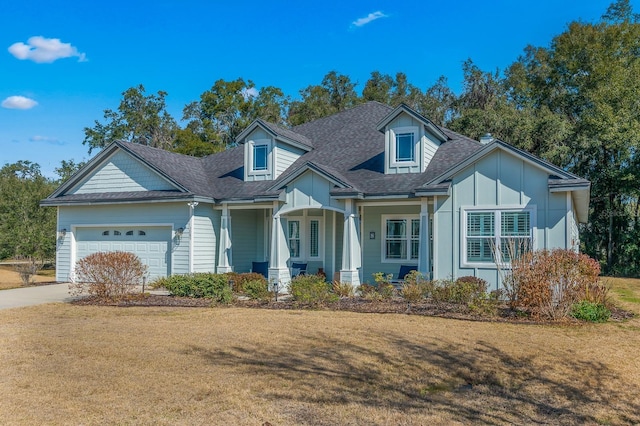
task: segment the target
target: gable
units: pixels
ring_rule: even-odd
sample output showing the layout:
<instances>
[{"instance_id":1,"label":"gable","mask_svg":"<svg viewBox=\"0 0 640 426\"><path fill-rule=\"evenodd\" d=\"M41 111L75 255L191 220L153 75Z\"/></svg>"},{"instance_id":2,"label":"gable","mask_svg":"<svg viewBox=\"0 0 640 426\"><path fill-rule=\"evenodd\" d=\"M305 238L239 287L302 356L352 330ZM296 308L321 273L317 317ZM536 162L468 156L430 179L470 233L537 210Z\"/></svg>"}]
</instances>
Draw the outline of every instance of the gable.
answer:
<instances>
[{"instance_id":1,"label":"gable","mask_svg":"<svg viewBox=\"0 0 640 426\"><path fill-rule=\"evenodd\" d=\"M176 190L177 188L162 177L157 173L137 159L122 150L118 150L93 168L87 177L72 187L66 194L81 194L123 192L154 191L161 191Z\"/></svg>"},{"instance_id":2,"label":"gable","mask_svg":"<svg viewBox=\"0 0 640 426\"><path fill-rule=\"evenodd\" d=\"M286 209L281 210L284 212L308 208L323 208L344 211L344 201L335 199L330 196L330 192L336 185L327 178L312 170L307 170L287 184L285 188Z\"/></svg>"},{"instance_id":3,"label":"gable","mask_svg":"<svg viewBox=\"0 0 640 426\"><path fill-rule=\"evenodd\" d=\"M425 126L423 121L410 114L405 111L402 111L392 119L388 121L385 127L385 174L412 173L420 173L425 171L435 154L438 148L441 144L441 140ZM401 155L397 150L396 139L402 135L406 136L408 135L413 143L411 161L399 161L398 159Z\"/></svg>"}]
</instances>

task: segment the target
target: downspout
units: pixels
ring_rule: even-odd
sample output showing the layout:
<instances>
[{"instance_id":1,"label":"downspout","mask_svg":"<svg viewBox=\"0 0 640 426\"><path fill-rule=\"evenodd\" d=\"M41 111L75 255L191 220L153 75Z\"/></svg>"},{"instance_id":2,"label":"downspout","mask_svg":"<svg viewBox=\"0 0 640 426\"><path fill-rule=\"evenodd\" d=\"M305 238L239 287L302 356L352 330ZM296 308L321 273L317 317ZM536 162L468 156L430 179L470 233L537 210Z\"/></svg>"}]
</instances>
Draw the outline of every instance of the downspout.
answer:
<instances>
[{"instance_id":1,"label":"downspout","mask_svg":"<svg viewBox=\"0 0 640 426\"><path fill-rule=\"evenodd\" d=\"M195 207L200 203L195 201L187 203L190 209L189 230L189 273L194 273L194 249L195 245L194 243L195 239L194 224L194 215Z\"/></svg>"}]
</instances>

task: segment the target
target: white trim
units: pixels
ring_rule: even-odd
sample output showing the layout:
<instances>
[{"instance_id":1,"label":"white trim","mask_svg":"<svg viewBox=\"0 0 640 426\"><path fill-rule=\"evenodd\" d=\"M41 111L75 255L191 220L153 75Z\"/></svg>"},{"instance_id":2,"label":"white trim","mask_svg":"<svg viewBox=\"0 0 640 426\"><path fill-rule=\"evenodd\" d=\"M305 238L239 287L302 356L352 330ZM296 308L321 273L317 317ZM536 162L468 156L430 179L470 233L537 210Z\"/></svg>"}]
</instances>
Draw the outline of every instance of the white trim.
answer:
<instances>
[{"instance_id":1,"label":"white trim","mask_svg":"<svg viewBox=\"0 0 640 426\"><path fill-rule=\"evenodd\" d=\"M412 238L411 234L412 230L412 220L416 220L420 221L420 214L381 214L381 232L380 230L381 237L381 263L393 263L397 264L402 263L418 263L419 259L419 252L417 259L411 259L411 246ZM407 257L403 259L388 259L385 257L386 249L386 224L387 220L407 220L407 234L406 238L407 242ZM418 237L418 242L420 241Z\"/></svg>"},{"instance_id":2,"label":"white trim","mask_svg":"<svg viewBox=\"0 0 640 426\"><path fill-rule=\"evenodd\" d=\"M245 167L245 172L246 176L271 176L273 169L273 146L272 139L251 139L244 145L246 146L245 151L246 158ZM266 146L267 154L266 162L267 168L263 170L253 170L254 158L254 148L257 146Z\"/></svg>"},{"instance_id":3,"label":"white trim","mask_svg":"<svg viewBox=\"0 0 640 426\"><path fill-rule=\"evenodd\" d=\"M461 216L460 221L460 247L461 255L460 259L461 267L489 269L498 269L494 261L487 262L467 261L467 212L485 212L494 214L494 237L497 242L501 237L501 212L529 212L530 218L530 224L529 237L532 242L532 247L535 251L537 247L535 237L537 230L537 219L536 215L537 209L536 205L507 205L503 206L461 206L460 209ZM505 264L502 266L509 266Z\"/></svg>"},{"instance_id":4,"label":"white trim","mask_svg":"<svg viewBox=\"0 0 640 426\"><path fill-rule=\"evenodd\" d=\"M402 127L394 127L389 129L389 134L390 136L389 141L390 161L389 166L390 168L411 167L418 166L420 161L418 157L420 144L419 128L416 126L406 126ZM396 146L397 142L396 137L400 134L413 134L413 161L398 161L397 158Z\"/></svg>"}]
</instances>

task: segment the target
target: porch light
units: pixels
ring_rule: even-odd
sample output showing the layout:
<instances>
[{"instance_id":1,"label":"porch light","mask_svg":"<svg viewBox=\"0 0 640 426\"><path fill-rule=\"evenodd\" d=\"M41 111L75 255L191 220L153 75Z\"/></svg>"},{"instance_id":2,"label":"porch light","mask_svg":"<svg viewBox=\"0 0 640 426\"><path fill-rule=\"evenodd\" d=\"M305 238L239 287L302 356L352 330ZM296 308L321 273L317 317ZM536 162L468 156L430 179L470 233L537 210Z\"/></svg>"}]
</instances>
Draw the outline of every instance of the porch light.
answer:
<instances>
[{"instance_id":1,"label":"porch light","mask_svg":"<svg viewBox=\"0 0 640 426\"><path fill-rule=\"evenodd\" d=\"M372 241L373 240L376 238L375 231L370 231L369 233L369 237Z\"/></svg>"},{"instance_id":2,"label":"porch light","mask_svg":"<svg viewBox=\"0 0 640 426\"><path fill-rule=\"evenodd\" d=\"M184 232L184 228L182 227L181 227L175 230L175 236L179 239L181 238Z\"/></svg>"},{"instance_id":3,"label":"porch light","mask_svg":"<svg viewBox=\"0 0 640 426\"><path fill-rule=\"evenodd\" d=\"M57 234L57 235L59 239L63 239L66 235L67 231L66 228L62 228L64 229L59 230Z\"/></svg>"}]
</instances>

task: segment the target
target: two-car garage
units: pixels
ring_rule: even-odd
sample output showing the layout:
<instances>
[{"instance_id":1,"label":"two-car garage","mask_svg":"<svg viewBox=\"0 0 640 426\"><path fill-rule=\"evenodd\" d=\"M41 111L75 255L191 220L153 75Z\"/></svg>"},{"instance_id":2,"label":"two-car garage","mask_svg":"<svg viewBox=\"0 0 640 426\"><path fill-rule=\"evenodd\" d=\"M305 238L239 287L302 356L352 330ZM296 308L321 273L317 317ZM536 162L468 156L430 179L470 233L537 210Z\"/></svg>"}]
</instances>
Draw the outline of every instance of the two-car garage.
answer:
<instances>
[{"instance_id":1,"label":"two-car garage","mask_svg":"<svg viewBox=\"0 0 640 426\"><path fill-rule=\"evenodd\" d=\"M170 275L171 267L171 238L172 232L170 226L118 226L98 226L76 227L75 231L76 249L75 259L76 261L96 252L123 251L135 253L148 268L149 280L157 277Z\"/></svg>"}]
</instances>

